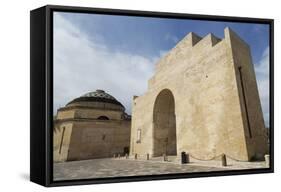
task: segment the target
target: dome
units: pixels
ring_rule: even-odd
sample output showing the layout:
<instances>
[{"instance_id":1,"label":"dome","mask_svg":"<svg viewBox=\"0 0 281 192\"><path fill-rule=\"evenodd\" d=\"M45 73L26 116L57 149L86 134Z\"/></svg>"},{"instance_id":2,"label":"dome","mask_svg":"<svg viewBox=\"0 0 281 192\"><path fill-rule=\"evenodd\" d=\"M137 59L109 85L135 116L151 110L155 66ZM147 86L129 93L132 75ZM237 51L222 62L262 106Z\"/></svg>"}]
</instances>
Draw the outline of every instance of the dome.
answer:
<instances>
[{"instance_id":1,"label":"dome","mask_svg":"<svg viewBox=\"0 0 281 192\"><path fill-rule=\"evenodd\" d=\"M99 90L93 91L95 92L90 92L83 95L80 97L91 97L100 98L104 98L112 100L116 100L114 97L107 93L103 90L97 89Z\"/></svg>"},{"instance_id":2,"label":"dome","mask_svg":"<svg viewBox=\"0 0 281 192\"><path fill-rule=\"evenodd\" d=\"M103 90L97 89L99 90L95 90L97 91L87 93L73 100L67 104L67 106L75 104L83 103L87 102L88 103L93 103L91 102L98 103L105 103L114 104L119 106L123 108L125 107L111 95L107 93Z\"/></svg>"}]
</instances>

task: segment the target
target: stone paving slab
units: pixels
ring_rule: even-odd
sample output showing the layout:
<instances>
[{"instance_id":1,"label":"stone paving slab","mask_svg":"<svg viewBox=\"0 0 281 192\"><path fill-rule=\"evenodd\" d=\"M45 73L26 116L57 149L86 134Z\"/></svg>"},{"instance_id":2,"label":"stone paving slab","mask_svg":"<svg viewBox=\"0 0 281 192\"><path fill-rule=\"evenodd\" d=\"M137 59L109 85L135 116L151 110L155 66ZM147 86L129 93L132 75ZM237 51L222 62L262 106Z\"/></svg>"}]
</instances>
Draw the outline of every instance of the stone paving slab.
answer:
<instances>
[{"instance_id":1,"label":"stone paving slab","mask_svg":"<svg viewBox=\"0 0 281 192\"><path fill-rule=\"evenodd\" d=\"M215 166L210 165L208 166L204 164L200 166L200 163L196 162L188 164L179 164L172 162L150 161L144 160L122 159L117 159L108 158L104 159L96 159L80 161L76 161L59 163L54 164L54 181L63 180L83 179L96 178L115 177L124 176L147 175L154 175L174 173L180 173L203 172L218 171L229 170L229 167L221 167L214 165ZM251 166L247 166L245 167L251 168Z\"/></svg>"}]
</instances>

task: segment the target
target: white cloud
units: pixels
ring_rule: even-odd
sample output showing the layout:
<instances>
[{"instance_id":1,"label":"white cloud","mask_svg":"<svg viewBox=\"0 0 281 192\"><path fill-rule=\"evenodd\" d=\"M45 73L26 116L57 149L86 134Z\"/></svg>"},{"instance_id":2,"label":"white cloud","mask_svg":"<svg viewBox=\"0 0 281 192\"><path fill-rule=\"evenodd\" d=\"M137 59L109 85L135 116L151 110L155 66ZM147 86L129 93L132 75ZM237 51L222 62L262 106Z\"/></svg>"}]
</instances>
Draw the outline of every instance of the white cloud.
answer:
<instances>
[{"instance_id":1,"label":"white cloud","mask_svg":"<svg viewBox=\"0 0 281 192\"><path fill-rule=\"evenodd\" d=\"M255 70L257 79L258 89L261 101L264 118L266 126L269 126L269 47L267 47L264 51L261 59L255 66Z\"/></svg>"},{"instance_id":2,"label":"white cloud","mask_svg":"<svg viewBox=\"0 0 281 192\"><path fill-rule=\"evenodd\" d=\"M147 88L147 81L153 75L154 65L158 57L149 58L144 56L120 52L112 52L109 47L103 44L98 43L99 39L88 38L86 34L81 31L70 22L58 14L55 14L54 21L54 113L58 108L63 106L73 99L80 96L85 93L98 89L102 89L109 93L122 103L126 108L128 113L131 113L131 104L133 95L140 95L144 93ZM94 33L92 37L96 37Z\"/></svg>"}]
</instances>

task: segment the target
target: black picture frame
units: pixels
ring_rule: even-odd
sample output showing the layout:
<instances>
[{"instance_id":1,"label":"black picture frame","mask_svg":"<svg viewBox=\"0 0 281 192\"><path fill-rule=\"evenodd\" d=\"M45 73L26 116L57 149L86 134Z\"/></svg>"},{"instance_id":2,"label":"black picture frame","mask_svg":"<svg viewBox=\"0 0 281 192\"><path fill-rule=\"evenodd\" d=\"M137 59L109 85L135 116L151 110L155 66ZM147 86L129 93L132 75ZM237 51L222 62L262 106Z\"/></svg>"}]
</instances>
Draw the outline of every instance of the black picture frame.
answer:
<instances>
[{"instance_id":1,"label":"black picture frame","mask_svg":"<svg viewBox=\"0 0 281 192\"><path fill-rule=\"evenodd\" d=\"M79 7L48 5L34 10L30 12L30 74L30 84L31 88L30 93L30 180L38 184L49 187L56 186L91 184L125 182L170 179L219 176L265 173L274 173L274 19L267 19L206 15L187 14L179 13L155 12L131 10L103 9L99 8ZM53 117L52 113L53 109L53 11L62 12L94 13L96 14L117 15L138 16L147 17L170 18L215 21L223 21L247 23L269 24L270 28L269 47L270 45L270 132L269 136L270 140L270 168L242 170L215 171L211 172L184 173L146 176L138 176L107 178L89 179L58 181L53 181L53 156L52 149L53 137L52 133Z\"/></svg>"}]
</instances>

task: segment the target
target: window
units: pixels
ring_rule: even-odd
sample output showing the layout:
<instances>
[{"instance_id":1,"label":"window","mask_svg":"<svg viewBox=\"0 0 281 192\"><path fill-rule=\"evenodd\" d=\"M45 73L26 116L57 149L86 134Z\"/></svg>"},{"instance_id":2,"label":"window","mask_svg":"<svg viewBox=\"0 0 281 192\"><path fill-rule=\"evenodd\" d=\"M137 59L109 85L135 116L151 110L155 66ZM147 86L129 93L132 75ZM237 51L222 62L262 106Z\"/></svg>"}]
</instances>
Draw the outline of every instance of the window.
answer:
<instances>
[{"instance_id":1,"label":"window","mask_svg":"<svg viewBox=\"0 0 281 192\"><path fill-rule=\"evenodd\" d=\"M245 88L243 80L242 71L242 67L240 66L238 67L239 73L241 86L242 92L244 103L245 111L246 115L247 125L250 139L251 137L252 139L252 133L250 123L248 110L247 101L245 90Z\"/></svg>"},{"instance_id":2,"label":"window","mask_svg":"<svg viewBox=\"0 0 281 192\"><path fill-rule=\"evenodd\" d=\"M138 129L137 132L137 139L136 143L141 143L141 129Z\"/></svg>"},{"instance_id":3,"label":"window","mask_svg":"<svg viewBox=\"0 0 281 192\"><path fill-rule=\"evenodd\" d=\"M63 142L65 130L65 127L63 127L61 139L59 150L59 154L61 154L61 153Z\"/></svg>"},{"instance_id":4,"label":"window","mask_svg":"<svg viewBox=\"0 0 281 192\"><path fill-rule=\"evenodd\" d=\"M100 116L96 119L101 120L108 120L110 119L106 116Z\"/></svg>"}]
</instances>

